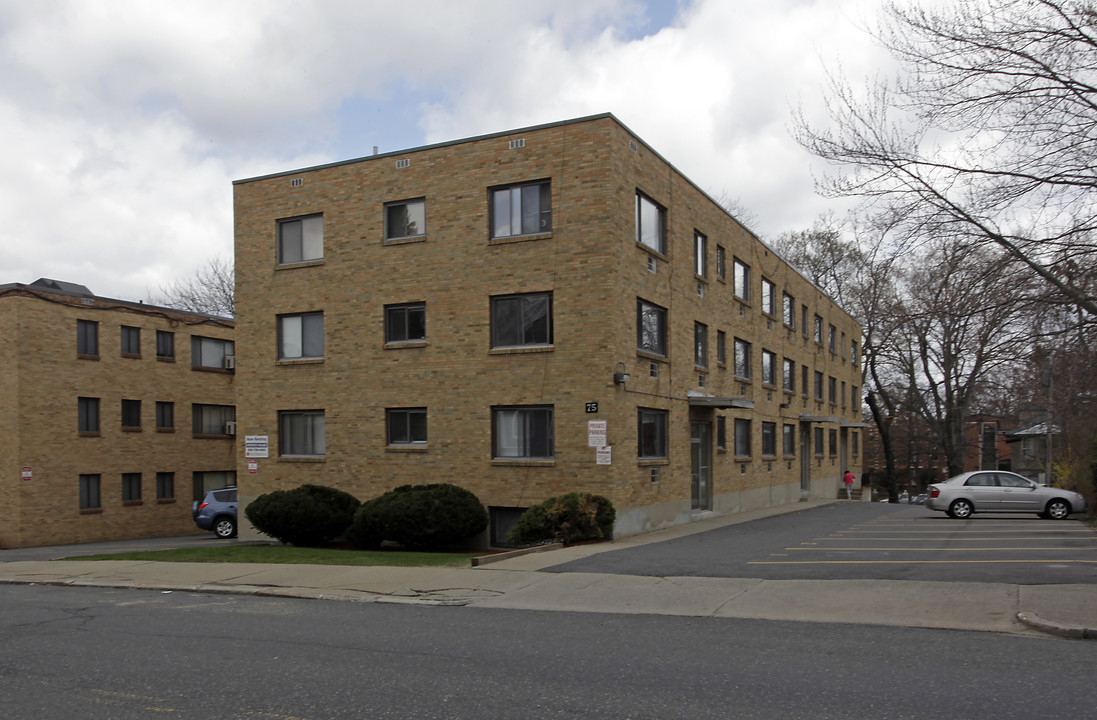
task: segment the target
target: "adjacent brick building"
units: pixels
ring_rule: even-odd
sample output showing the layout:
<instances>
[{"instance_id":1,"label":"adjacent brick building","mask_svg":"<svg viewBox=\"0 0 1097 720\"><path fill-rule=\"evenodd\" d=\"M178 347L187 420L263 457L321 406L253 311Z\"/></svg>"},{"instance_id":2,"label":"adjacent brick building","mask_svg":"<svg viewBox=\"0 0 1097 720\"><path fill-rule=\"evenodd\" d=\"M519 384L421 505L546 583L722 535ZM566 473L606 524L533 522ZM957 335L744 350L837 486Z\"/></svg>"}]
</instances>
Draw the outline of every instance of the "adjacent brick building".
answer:
<instances>
[{"instance_id":1,"label":"adjacent brick building","mask_svg":"<svg viewBox=\"0 0 1097 720\"><path fill-rule=\"evenodd\" d=\"M0 422L0 548L186 534L196 531L191 515L191 499L205 489L235 482L233 373L224 357L233 357L233 321L96 296L84 286L43 279L33 283L0 285L0 402L5 409Z\"/></svg>"},{"instance_id":2,"label":"adjacent brick building","mask_svg":"<svg viewBox=\"0 0 1097 720\"><path fill-rule=\"evenodd\" d=\"M791 502L809 496L834 497L844 469L860 473L860 327L834 303L610 114L570 121L236 181L235 198L239 428L250 442L238 444L242 504L262 493L310 482L341 488L364 500L406 483L453 482L472 490L492 512L492 540L499 541L522 509L568 490L606 495L617 508L617 537L690 521L699 512L727 513Z\"/></svg>"}]
</instances>

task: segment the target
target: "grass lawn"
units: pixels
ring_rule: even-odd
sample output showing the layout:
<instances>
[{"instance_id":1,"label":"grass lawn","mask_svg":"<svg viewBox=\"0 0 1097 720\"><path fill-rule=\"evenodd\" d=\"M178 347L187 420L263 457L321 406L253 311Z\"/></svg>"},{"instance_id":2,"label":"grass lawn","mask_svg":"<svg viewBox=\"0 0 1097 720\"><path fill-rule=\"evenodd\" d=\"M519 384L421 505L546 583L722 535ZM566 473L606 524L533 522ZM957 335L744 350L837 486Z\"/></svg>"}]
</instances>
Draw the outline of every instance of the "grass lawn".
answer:
<instances>
[{"instance_id":1,"label":"grass lawn","mask_svg":"<svg viewBox=\"0 0 1097 720\"><path fill-rule=\"evenodd\" d=\"M387 550L367 551L327 548L304 548L276 545L242 545L210 548L188 548L138 552L103 554L65 558L67 560L137 560L164 562L255 563L370 566L428 567L468 566L472 557L480 556L486 553L440 553Z\"/></svg>"}]
</instances>

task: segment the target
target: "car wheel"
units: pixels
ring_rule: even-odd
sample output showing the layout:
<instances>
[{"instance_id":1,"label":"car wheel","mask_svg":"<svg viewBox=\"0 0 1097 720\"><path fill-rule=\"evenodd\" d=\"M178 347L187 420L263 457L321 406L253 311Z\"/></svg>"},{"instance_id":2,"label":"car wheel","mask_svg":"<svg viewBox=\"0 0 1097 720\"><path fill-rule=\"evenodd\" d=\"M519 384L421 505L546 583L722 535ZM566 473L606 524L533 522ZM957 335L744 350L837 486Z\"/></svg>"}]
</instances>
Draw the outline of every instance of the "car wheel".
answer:
<instances>
[{"instance_id":1,"label":"car wheel","mask_svg":"<svg viewBox=\"0 0 1097 720\"><path fill-rule=\"evenodd\" d=\"M966 519L973 513L974 509L972 503L965 499L957 499L949 506L948 513L951 517L959 519Z\"/></svg>"},{"instance_id":2,"label":"car wheel","mask_svg":"<svg viewBox=\"0 0 1097 720\"><path fill-rule=\"evenodd\" d=\"M1058 520L1065 519L1070 515L1071 509L1070 504L1061 499L1053 499L1046 505L1045 516L1049 518Z\"/></svg>"},{"instance_id":3,"label":"car wheel","mask_svg":"<svg viewBox=\"0 0 1097 720\"><path fill-rule=\"evenodd\" d=\"M220 538L230 538L236 535L236 523L232 518L226 517L220 517L215 521L214 528L215 534Z\"/></svg>"}]
</instances>

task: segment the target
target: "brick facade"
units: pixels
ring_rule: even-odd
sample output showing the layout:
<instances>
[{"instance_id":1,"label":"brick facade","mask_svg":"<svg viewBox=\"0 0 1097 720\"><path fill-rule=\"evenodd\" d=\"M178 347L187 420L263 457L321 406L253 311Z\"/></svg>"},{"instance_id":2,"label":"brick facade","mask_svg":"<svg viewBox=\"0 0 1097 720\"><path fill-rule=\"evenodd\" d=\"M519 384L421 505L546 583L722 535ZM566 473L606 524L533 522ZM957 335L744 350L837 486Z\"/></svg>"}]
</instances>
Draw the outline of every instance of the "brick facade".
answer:
<instances>
[{"instance_id":1,"label":"brick facade","mask_svg":"<svg viewBox=\"0 0 1097 720\"><path fill-rule=\"evenodd\" d=\"M234 406L232 373L225 370L192 370L191 336L233 340L232 321L94 296L80 286L62 286L52 280L0 286L0 399L5 409L0 426L0 548L187 534L197 532L190 513L195 481L220 484L233 479L235 468L234 438L221 432L195 435L192 431L192 405ZM98 352L78 354L78 320L92 324ZM157 331L172 334L174 357L157 357ZM172 403L173 427L157 427L157 403ZM91 497L81 501L81 483L93 489L98 475L98 503ZM97 414L89 410L81 429L80 409L98 407ZM132 426L123 427L123 404ZM123 355L123 332L130 344Z\"/></svg>"},{"instance_id":2,"label":"brick facade","mask_svg":"<svg viewBox=\"0 0 1097 720\"><path fill-rule=\"evenodd\" d=\"M239 433L269 438L269 458L254 459L254 474L240 473L241 504L262 493L312 482L345 489L364 501L400 484L446 481L467 487L492 511L496 534L516 511L566 491L589 491L607 496L618 510L617 537L688 521L698 511L728 513L817 496L833 497L846 466L859 474L860 368L851 351L861 332L852 319L612 116L604 115L236 182L235 190ZM501 236L492 229L491 190L505 186L548 183L552 225ZM493 342L493 307L505 296L533 294L551 299L551 340ZM511 429L510 407L525 413L551 412L552 449L535 457L502 457L496 446ZM280 356L280 323L299 313L323 313L323 353L305 358ZM279 220L322 216L323 248L318 257L279 259ZM286 413L323 413L323 449L302 454L286 451L279 418ZM386 203L424 203L426 233L386 240ZM386 342L386 307L405 304L425 310L425 337ZM638 192L665 211L665 248L654 248L637 241ZM426 412L426 442L389 442L385 411ZM658 353L641 350L637 327L641 300L663 310L666 346ZM665 418L666 442L650 457L640 458L640 410ZM589 421L605 421L611 464L599 464L588 440ZM750 343L750 378L736 379L733 352L735 338ZM735 297L733 260L750 266L749 299ZM707 326L707 367L696 364L696 323ZM735 419L749 421L748 446L734 452ZM705 234L704 274L696 273L695 235ZM794 391L784 391L782 379L785 358L794 362ZM821 428L824 447L802 455L802 432L812 441ZM775 381L763 382L763 351L773 353ZM775 428L775 452L763 454L763 424ZM774 306L763 313L763 277L773 285ZM786 456L782 440L785 425L791 425L795 452ZM782 294L793 297L792 327L784 322ZM822 373L823 400L815 400L815 371ZM726 361L717 361L718 332L724 335ZM823 343L814 340L814 317L821 317ZM717 246L724 255L724 278L717 277ZM727 427L724 448L717 445L720 423ZM247 462L242 442L236 460Z\"/></svg>"}]
</instances>

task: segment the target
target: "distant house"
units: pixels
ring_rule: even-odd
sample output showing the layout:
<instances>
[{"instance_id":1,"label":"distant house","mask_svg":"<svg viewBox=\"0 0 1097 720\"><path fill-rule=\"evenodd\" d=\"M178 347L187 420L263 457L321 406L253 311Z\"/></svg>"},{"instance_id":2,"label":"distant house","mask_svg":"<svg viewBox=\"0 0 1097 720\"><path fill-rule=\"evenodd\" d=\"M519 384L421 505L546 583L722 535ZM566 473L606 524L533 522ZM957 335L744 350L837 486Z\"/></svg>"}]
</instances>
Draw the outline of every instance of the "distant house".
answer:
<instances>
[{"instance_id":1,"label":"distant house","mask_svg":"<svg viewBox=\"0 0 1097 720\"><path fill-rule=\"evenodd\" d=\"M1049 428L1046 418L1037 416L1018 427L1003 433L1007 442L1013 446L1012 457L1012 470L1039 482L1047 482L1049 439L1054 449L1055 439L1060 433L1060 428L1053 423Z\"/></svg>"},{"instance_id":2,"label":"distant house","mask_svg":"<svg viewBox=\"0 0 1097 720\"><path fill-rule=\"evenodd\" d=\"M235 408L233 383L234 321L96 296L86 286L42 278L32 284L0 284L0 403L4 409L0 422L0 548L173 535L195 532L190 502L206 489L235 483Z\"/></svg>"},{"instance_id":3,"label":"distant house","mask_svg":"<svg viewBox=\"0 0 1097 720\"><path fill-rule=\"evenodd\" d=\"M1012 452L1002 428L1013 423L1015 419L989 415L975 415L966 419L964 426L964 440L965 446L964 471L985 470L1012 470Z\"/></svg>"},{"instance_id":4,"label":"distant house","mask_svg":"<svg viewBox=\"0 0 1097 720\"><path fill-rule=\"evenodd\" d=\"M618 537L691 521L698 514L736 512L814 497L835 498L843 470L861 471L861 328L849 315L613 116L606 114L236 181L234 186L240 430L250 440L236 460L250 464L241 481L241 500L310 482L335 486L365 500L403 484L448 481L471 489L490 510L490 541L499 542L523 509L569 490L598 493L616 505Z\"/></svg>"}]
</instances>

